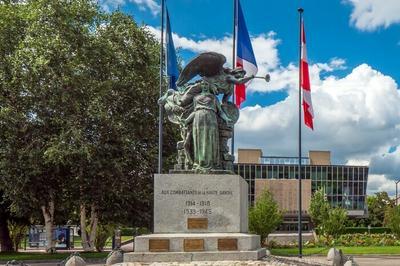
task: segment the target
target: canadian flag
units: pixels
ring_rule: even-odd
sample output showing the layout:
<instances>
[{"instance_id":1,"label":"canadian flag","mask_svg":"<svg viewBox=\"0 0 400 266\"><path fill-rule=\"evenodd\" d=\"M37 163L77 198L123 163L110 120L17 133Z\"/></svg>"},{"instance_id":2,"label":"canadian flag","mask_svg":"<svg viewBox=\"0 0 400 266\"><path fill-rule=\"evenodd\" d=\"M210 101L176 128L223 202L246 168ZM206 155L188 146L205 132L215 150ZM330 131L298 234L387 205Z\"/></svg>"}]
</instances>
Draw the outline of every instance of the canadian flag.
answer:
<instances>
[{"instance_id":1,"label":"canadian flag","mask_svg":"<svg viewBox=\"0 0 400 266\"><path fill-rule=\"evenodd\" d=\"M309 69L307 60L306 43L304 26L304 22L302 19L301 26L301 49L300 76L301 86L303 94L303 101L304 119L304 124L313 130L313 120L314 116L311 97L311 90L309 74Z\"/></svg>"}]
</instances>

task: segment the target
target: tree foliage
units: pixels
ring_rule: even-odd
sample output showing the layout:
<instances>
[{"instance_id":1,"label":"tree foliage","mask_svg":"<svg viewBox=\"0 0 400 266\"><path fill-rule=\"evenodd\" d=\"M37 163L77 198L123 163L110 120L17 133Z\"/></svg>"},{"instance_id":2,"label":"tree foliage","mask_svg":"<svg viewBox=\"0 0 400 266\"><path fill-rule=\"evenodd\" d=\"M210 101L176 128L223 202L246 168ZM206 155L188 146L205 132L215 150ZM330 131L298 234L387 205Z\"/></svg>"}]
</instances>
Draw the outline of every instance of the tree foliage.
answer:
<instances>
[{"instance_id":1,"label":"tree foliage","mask_svg":"<svg viewBox=\"0 0 400 266\"><path fill-rule=\"evenodd\" d=\"M130 17L119 12L108 14L102 13L94 0L29 0L22 3L18 1L0 1L0 8L0 127L0 172L4 194L10 201L12 212L43 219L49 224L64 223L83 208L88 215L83 221L90 223L92 213L98 223L113 222L148 225L151 219L150 211L152 175L155 171L157 155L158 85L159 44L151 34L136 24ZM175 144L176 130L167 124L164 133L165 153L171 154Z\"/></svg>"},{"instance_id":2,"label":"tree foliage","mask_svg":"<svg viewBox=\"0 0 400 266\"><path fill-rule=\"evenodd\" d=\"M326 219L322 220L321 226L320 226L322 233L326 236L331 237L334 239L338 239L339 236L344 233L344 232L346 228L347 212L345 209L338 207L334 208L329 208Z\"/></svg>"},{"instance_id":3,"label":"tree foliage","mask_svg":"<svg viewBox=\"0 0 400 266\"><path fill-rule=\"evenodd\" d=\"M398 237L396 238L400 239L400 205L396 205L398 206L391 207L386 209L385 215L384 224L391 229L392 233L393 233Z\"/></svg>"},{"instance_id":4,"label":"tree foliage","mask_svg":"<svg viewBox=\"0 0 400 266\"><path fill-rule=\"evenodd\" d=\"M249 213L249 228L250 232L255 233L261 236L261 243L262 245L268 235L276 229L281 223L283 219L282 213L279 209L277 202L273 198L272 193L265 189L257 199L254 206L250 208Z\"/></svg>"},{"instance_id":5,"label":"tree foliage","mask_svg":"<svg viewBox=\"0 0 400 266\"><path fill-rule=\"evenodd\" d=\"M332 208L328 201L325 193L323 189L318 189L320 190L315 191L311 199L309 212L312 220L317 229L318 232L330 238L336 239L346 230L347 212L345 209L338 207Z\"/></svg>"},{"instance_id":6,"label":"tree foliage","mask_svg":"<svg viewBox=\"0 0 400 266\"><path fill-rule=\"evenodd\" d=\"M374 227L378 227L383 226L384 222L385 214L388 208L391 208L395 206L395 204L394 200L390 198L387 192L378 192L374 194L376 195L369 196L367 197L368 211L368 217L366 221L367 225L370 225Z\"/></svg>"},{"instance_id":7,"label":"tree foliage","mask_svg":"<svg viewBox=\"0 0 400 266\"><path fill-rule=\"evenodd\" d=\"M327 200L325 193L322 189L322 188L314 192L311 198L309 212L312 220L314 224L317 228L321 225L323 221L327 219L329 210L330 208L329 202Z\"/></svg>"}]
</instances>

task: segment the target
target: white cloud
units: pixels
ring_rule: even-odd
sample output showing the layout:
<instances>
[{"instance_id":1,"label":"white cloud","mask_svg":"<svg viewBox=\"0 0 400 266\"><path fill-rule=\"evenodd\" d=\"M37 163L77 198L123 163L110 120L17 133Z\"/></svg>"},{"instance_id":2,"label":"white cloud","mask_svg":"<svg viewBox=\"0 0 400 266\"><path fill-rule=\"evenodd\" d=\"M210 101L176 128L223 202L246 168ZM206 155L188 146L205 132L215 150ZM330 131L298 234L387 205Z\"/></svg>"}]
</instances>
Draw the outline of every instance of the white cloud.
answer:
<instances>
[{"instance_id":1,"label":"white cloud","mask_svg":"<svg viewBox=\"0 0 400 266\"><path fill-rule=\"evenodd\" d=\"M345 0L345 2L349 3L353 6L353 10L351 14L351 21L358 29L370 31L376 30L377 28L382 27L386 28L395 23L400 23L400 0Z\"/></svg>"},{"instance_id":2,"label":"white cloud","mask_svg":"<svg viewBox=\"0 0 400 266\"><path fill-rule=\"evenodd\" d=\"M141 10L150 10L153 15L157 15L160 11L161 8L159 4L157 4L157 1L153 0L100 0L100 5L107 11L109 11L125 5L128 3L133 3L137 5Z\"/></svg>"},{"instance_id":3,"label":"white cloud","mask_svg":"<svg viewBox=\"0 0 400 266\"><path fill-rule=\"evenodd\" d=\"M315 116L314 124L316 130L312 131L303 126L303 146L304 156L310 150L331 150L334 162L361 165L371 164L370 173L382 176L380 186L372 185L370 191L380 189L389 189L391 174L400 170L400 151L387 155L382 160L381 155L387 152L388 148L399 144L400 128L400 95L397 84L392 78L381 73L364 64L357 67L349 74L342 78L331 76L321 79L320 72L325 70L326 65L321 68L321 64L310 65L312 84L312 96ZM273 105L264 107L258 106L247 107L242 109L240 118L236 127L236 147L247 148L262 148L265 155L296 156L298 147L298 113L297 68L291 65L287 68L281 68L278 72L282 75L281 80L287 80L287 84L289 95L286 99ZM274 80L274 74L270 77Z\"/></svg>"},{"instance_id":4,"label":"white cloud","mask_svg":"<svg viewBox=\"0 0 400 266\"><path fill-rule=\"evenodd\" d=\"M226 36L219 39L216 38L196 40L181 36L173 32L173 37L176 48L180 48L191 51L195 53L199 53L209 51L217 51L225 55L227 59L227 64L230 64L232 60L232 46L233 42L231 36ZM275 32L270 32L267 34L261 34L251 38L258 65L266 71L276 68L279 63L279 59L277 47L281 40L275 39ZM160 30L151 26L146 26L148 30L154 34L160 40Z\"/></svg>"},{"instance_id":5,"label":"white cloud","mask_svg":"<svg viewBox=\"0 0 400 266\"><path fill-rule=\"evenodd\" d=\"M273 31L266 34L262 34L251 37L255 55L259 70L257 76L263 76L272 71L276 71L280 64L277 46L280 42L280 40L276 39L276 35ZM214 38L197 40L192 39L173 33L175 47L190 51L196 53L211 51L217 51L222 54L227 58L227 65L231 65L232 59L232 46L233 41L231 36L226 36L219 39ZM275 80L269 86L264 80L258 79L260 80L254 80L250 88L251 91L266 91L282 89L284 87L279 87L277 86L286 82ZM159 39L160 37L160 30L151 26L145 26L151 32ZM282 72L283 77L284 79L284 74Z\"/></svg>"},{"instance_id":6,"label":"white cloud","mask_svg":"<svg viewBox=\"0 0 400 266\"><path fill-rule=\"evenodd\" d=\"M395 195L395 185L394 181L389 179L384 175L369 174L369 178L367 188L367 194L373 194L377 192L385 191L389 193L388 194L392 196Z\"/></svg>"}]
</instances>

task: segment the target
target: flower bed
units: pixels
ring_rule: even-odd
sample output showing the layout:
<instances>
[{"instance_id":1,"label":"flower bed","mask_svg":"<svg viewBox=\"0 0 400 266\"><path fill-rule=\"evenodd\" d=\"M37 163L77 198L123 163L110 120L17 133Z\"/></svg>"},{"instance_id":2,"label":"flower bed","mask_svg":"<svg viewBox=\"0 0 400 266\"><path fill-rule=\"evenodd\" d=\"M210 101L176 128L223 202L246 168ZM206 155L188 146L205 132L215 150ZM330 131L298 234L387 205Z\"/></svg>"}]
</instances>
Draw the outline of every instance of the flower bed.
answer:
<instances>
[{"instance_id":1,"label":"flower bed","mask_svg":"<svg viewBox=\"0 0 400 266\"><path fill-rule=\"evenodd\" d=\"M338 239L329 241L328 239L323 236L319 236L319 241L308 241L304 243L304 247L319 247L342 246L350 247L361 246L400 246L400 240L394 234L382 233L380 234L356 233L354 234L347 234L341 235ZM286 248L293 247L297 246L297 241L286 245L280 245L273 241L269 241L268 246L271 248Z\"/></svg>"}]
</instances>

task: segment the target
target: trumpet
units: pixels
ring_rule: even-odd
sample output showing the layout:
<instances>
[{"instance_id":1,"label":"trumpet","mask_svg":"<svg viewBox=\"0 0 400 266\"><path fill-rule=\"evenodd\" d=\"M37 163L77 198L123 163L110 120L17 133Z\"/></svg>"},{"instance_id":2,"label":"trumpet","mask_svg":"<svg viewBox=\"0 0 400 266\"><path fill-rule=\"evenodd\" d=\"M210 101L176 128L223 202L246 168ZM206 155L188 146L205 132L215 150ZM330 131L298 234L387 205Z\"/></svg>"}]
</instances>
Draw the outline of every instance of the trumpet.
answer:
<instances>
[{"instance_id":1,"label":"trumpet","mask_svg":"<svg viewBox=\"0 0 400 266\"><path fill-rule=\"evenodd\" d=\"M270 80L270 76L271 75L267 74L263 77L264 76L254 76L253 79L263 79L267 82L271 81Z\"/></svg>"}]
</instances>

